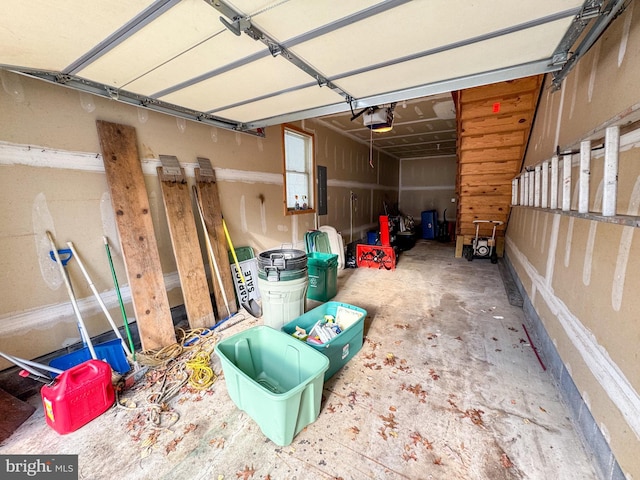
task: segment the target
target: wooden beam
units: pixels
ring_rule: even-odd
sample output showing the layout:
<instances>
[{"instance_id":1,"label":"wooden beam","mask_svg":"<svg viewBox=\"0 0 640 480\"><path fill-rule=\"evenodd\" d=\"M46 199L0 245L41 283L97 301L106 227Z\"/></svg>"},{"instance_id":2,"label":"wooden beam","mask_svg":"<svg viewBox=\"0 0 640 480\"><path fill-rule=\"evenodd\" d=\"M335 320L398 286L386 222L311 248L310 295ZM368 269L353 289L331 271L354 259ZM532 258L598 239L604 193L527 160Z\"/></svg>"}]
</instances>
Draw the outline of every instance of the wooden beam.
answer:
<instances>
[{"instance_id":1,"label":"wooden beam","mask_svg":"<svg viewBox=\"0 0 640 480\"><path fill-rule=\"evenodd\" d=\"M155 350L176 343L176 339L153 226L147 192L138 153L136 135L134 127L97 120L97 124L106 176L118 231L135 314L143 350Z\"/></svg>"},{"instance_id":2,"label":"wooden beam","mask_svg":"<svg viewBox=\"0 0 640 480\"><path fill-rule=\"evenodd\" d=\"M473 214L482 216L483 215L486 217L494 213L508 213L510 209L510 206L501 204L478 205L471 203L465 203L464 205L460 205L460 214Z\"/></svg>"},{"instance_id":3,"label":"wooden beam","mask_svg":"<svg viewBox=\"0 0 640 480\"><path fill-rule=\"evenodd\" d=\"M158 167L157 171L159 179L174 253L182 290L187 318L192 329L212 327L215 323L215 319L200 247L196 225L192 208L190 190L185 178L184 169L180 168L181 176L164 176L163 167Z\"/></svg>"},{"instance_id":4,"label":"wooden beam","mask_svg":"<svg viewBox=\"0 0 640 480\"><path fill-rule=\"evenodd\" d=\"M485 161L480 163L460 164L460 171L461 175L465 175L469 174L472 175L498 173L511 173L514 177L519 167L520 163L517 159L513 161Z\"/></svg>"},{"instance_id":5,"label":"wooden beam","mask_svg":"<svg viewBox=\"0 0 640 480\"><path fill-rule=\"evenodd\" d=\"M475 102L481 100L490 98L501 97L523 92L539 90L542 81L543 75L537 75L519 79L500 82L488 85L470 88L462 91L459 99L463 103Z\"/></svg>"},{"instance_id":6,"label":"wooden beam","mask_svg":"<svg viewBox=\"0 0 640 480\"><path fill-rule=\"evenodd\" d=\"M477 150L459 151L459 164L465 164L492 161L506 161L513 160L518 162L518 168L520 163L522 155L522 146L513 146L509 147L488 147L481 150Z\"/></svg>"},{"instance_id":7,"label":"wooden beam","mask_svg":"<svg viewBox=\"0 0 640 480\"><path fill-rule=\"evenodd\" d=\"M468 186L479 186L502 185L510 182L515 175L510 172L506 173L498 174L489 174L485 175L483 174L473 175L467 174L463 176L459 177L459 183L461 187Z\"/></svg>"},{"instance_id":8,"label":"wooden beam","mask_svg":"<svg viewBox=\"0 0 640 480\"><path fill-rule=\"evenodd\" d=\"M461 125L461 130L460 137L504 132L516 130L523 130L527 131L530 127L533 114L532 112L519 112L511 114L499 115L488 117L480 117L463 121Z\"/></svg>"},{"instance_id":9,"label":"wooden beam","mask_svg":"<svg viewBox=\"0 0 640 480\"><path fill-rule=\"evenodd\" d=\"M524 142L526 132L522 130L516 130L514 131L502 132L498 133L468 136L463 136L460 141L460 151L462 152L470 150L502 148L503 147L512 147L517 146L519 152Z\"/></svg>"},{"instance_id":10,"label":"wooden beam","mask_svg":"<svg viewBox=\"0 0 640 480\"><path fill-rule=\"evenodd\" d=\"M472 213L469 214L465 213L461 213L460 220L463 225L468 224L473 224L472 222L475 220L489 220L502 221L506 223L507 217L508 216L506 212L495 212L488 215ZM481 225L481 229L484 228L485 225ZM504 230L504 228L499 228L500 230Z\"/></svg>"},{"instance_id":11,"label":"wooden beam","mask_svg":"<svg viewBox=\"0 0 640 480\"><path fill-rule=\"evenodd\" d=\"M495 185L461 186L460 192L462 196L493 195L506 195L512 193L512 186L511 182L500 185Z\"/></svg>"},{"instance_id":12,"label":"wooden beam","mask_svg":"<svg viewBox=\"0 0 640 480\"><path fill-rule=\"evenodd\" d=\"M223 219L220 203L216 177L213 168L205 176L198 167L195 171L197 189L209 238L222 283L214 280L214 295L216 302L216 309L219 318L224 318L238 311L235 294L235 289L230 267L226 237L224 232ZM225 303L225 296L229 308L229 312ZM215 274L213 278L217 280Z\"/></svg>"},{"instance_id":13,"label":"wooden beam","mask_svg":"<svg viewBox=\"0 0 640 480\"><path fill-rule=\"evenodd\" d=\"M498 114L513 114L519 112L525 112L535 110L535 103L537 99L537 92L524 92L526 93L515 94L508 96L502 96L498 98L492 98L481 100L477 102L464 103L462 112L460 117L462 121L479 117L486 117Z\"/></svg>"},{"instance_id":14,"label":"wooden beam","mask_svg":"<svg viewBox=\"0 0 640 480\"><path fill-rule=\"evenodd\" d=\"M19 399L0 388L0 409L3 413L0 419L0 442L3 442L11 436L34 412L36 408L30 404Z\"/></svg>"}]
</instances>

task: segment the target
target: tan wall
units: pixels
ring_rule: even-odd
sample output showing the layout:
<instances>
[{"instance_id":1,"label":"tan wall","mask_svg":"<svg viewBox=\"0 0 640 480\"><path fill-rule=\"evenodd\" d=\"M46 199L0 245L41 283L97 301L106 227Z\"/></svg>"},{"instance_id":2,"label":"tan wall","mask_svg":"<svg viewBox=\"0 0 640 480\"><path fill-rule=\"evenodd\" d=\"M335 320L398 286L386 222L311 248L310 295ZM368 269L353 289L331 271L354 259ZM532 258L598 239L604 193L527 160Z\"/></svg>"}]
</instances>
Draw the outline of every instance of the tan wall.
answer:
<instances>
[{"instance_id":1,"label":"tan wall","mask_svg":"<svg viewBox=\"0 0 640 480\"><path fill-rule=\"evenodd\" d=\"M387 158L377 159L373 168L368 166L368 148L309 121L296 123L316 135L317 164L328 166L329 190L329 215L317 218L312 214L285 216L283 212L281 126L267 127L265 139L176 118L5 72L2 77L22 89L22 99L10 94L11 89L0 88L0 259L0 351L26 358L34 358L58 349L79 339L72 308L55 266L49 259L45 230L54 232L59 249L72 240L118 325L121 318L102 239L105 235L110 238L116 270L125 298L129 299L128 286L103 167L95 121L99 119L134 126L165 280L171 307L181 305L183 301L156 171L160 154L177 156L191 183L197 156L210 158L218 176L221 207L235 246L252 246L256 252L289 244L304 249L304 233L318 224L330 224L341 230L347 241L352 230L358 239L372 222L372 211L379 211L383 197L393 202L397 201L398 162ZM94 335L109 330L109 326L73 259L67 266L90 334ZM358 211L350 215L349 194L351 190L358 193ZM129 316L134 314L128 299L126 308ZM10 365L2 360L0 369Z\"/></svg>"},{"instance_id":2,"label":"tan wall","mask_svg":"<svg viewBox=\"0 0 640 480\"><path fill-rule=\"evenodd\" d=\"M625 474L630 478L640 478L640 332L639 316L640 304L640 235L633 223L622 224L605 222L596 215L579 215L522 206L513 209L507 232L507 253L550 337ZM637 4L631 4L575 68L564 82L561 90L553 93L547 88L543 93L525 162L532 167L552 158L558 144L561 152L576 148L586 138L598 139L604 137L604 128L610 124L624 127L631 121L636 121L640 95L637 85L640 74L640 11ZM617 202L618 221L637 220L640 202L640 131L632 125L630 133L622 136ZM602 212L603 151L593 151L590 172L590 212ZM577 209L579 165L575 154L572 171L572 209Z\"/></svg>"},{"instance_id":3,"label":"tan wall","mask_svg":"<svg viewBox=\"0 0 640 480\"><path fill-rule=\"evenodd\" d=\"M374 150L370 165L370 153L368 145L353 141L310 119L305 124L305 128L316 133L319 139L316 148L316 160L318 165L327 167L328 185L328 211L326 216L319 216L320 225L331 225L341 232L345 242L365 238L367 230L376 229L378 224L378 216L385 213L384 204L390 207L398 203L399 161ZM352 204L351 197L352 191L354 195Z\"/></svg>"},{"instance_id":4,"label":"tan wall","mask_svg":"<svg viewBox=\"0 0 640 480\"><path fill-rule=\"evenodd\" d=\"M447 219L451 221L456 219L456 203L450 200L456 198L456 187L457 162L454 156L401 160L400 177L400 209L405 215L409 215L420 221L421 212L428 210L438 210L438 219L443 220L443 212L447 208Z\"/></svg>"}]
</instances>

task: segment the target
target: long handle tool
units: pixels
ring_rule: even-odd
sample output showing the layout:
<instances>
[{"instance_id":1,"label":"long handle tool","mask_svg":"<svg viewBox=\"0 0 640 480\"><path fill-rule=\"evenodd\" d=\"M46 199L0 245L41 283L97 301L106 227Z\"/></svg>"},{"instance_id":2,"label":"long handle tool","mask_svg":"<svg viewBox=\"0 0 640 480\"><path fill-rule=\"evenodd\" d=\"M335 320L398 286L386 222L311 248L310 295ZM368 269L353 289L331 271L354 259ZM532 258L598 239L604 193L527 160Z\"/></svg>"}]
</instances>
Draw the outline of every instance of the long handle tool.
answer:
<instances>
[{"instance_id":1,"label":"long handle tool","mask_svg":"<svg viewBox=\"0 0 640 480\"><path fill-rule=\"evenodd\" d=\"M59 268L74 310L75 316L76 314L78 328L80 332L82 340L89 349L92 359L97 359L97 356L87 331L78 306L72 286L64 265L60 257L53 237L50 231L46 232L52 247L52 253Z\"/></svg>"},{"instance_id":2,"label":"long handle tool","mask_svg":"<svg viewBox=\"0 0 640 480\"><path fill-rule=\"evenodd\" d=\"M197 188L194 184L193 190L198 210L199 216L204 233L205 240L209 254L211 260L212 260L215 272L216 278L220 287L225 305L229 316L231 316L231 313L226 293L220 274L219 269L209 237L200 201L198 194Z\"/></svg>"},{"instance_id":3,"label":"long handle tool","mask_svg":"<svg viewBox=\"0 0 640 480\"><path fill-rule=\"evenodd\" d=\"M90 288L112 328L112 329L121 342L124 350L127 356L131 356L132 353L127 346L109 311L103 301L85 267L72 242L70 240L67 245L76 259L77 263L87 282Z\"/></svg>"},{"instance_id":4,"label":"long handle tool","mask_svg":"<svg viewBox=\"0 0 640 480\"><path fill-rule=\"evenodd\" d=\"M0 352L0 355L17 366L25 370L34 375L41 377L50 378L45 375L31 367L36 367L57 374L63 373L63 370L58 369L50 366L27 360L7 354Z\"/></svg>"},{"instance_id":5,"label":"long handle tool","mask_svg":"<svg viewBox=\"0 0 640 480\"><path fill-rule=\"evenodd\" d=\"M243 284L247 281L245 279L239 264L233 244L230 237L224 218L223 217L222 221L224 232L230 249L233 257L236 268L240 276L241 281Z\"/></svg>"},{"instance_id":6,"label":"long handle tool","mask_svg":"<svg viewBox=\"0 0 640 480\"><path fill-rule=\"evenodd\" d=\"M132 335L129 326L125 308L113 262L108 239L105 235L103 238L110 268L115 289L118 299L125 329L126 334L129 342L129 345L133 360L136 361L136 355Z\"/></svg>"}]
</instances>

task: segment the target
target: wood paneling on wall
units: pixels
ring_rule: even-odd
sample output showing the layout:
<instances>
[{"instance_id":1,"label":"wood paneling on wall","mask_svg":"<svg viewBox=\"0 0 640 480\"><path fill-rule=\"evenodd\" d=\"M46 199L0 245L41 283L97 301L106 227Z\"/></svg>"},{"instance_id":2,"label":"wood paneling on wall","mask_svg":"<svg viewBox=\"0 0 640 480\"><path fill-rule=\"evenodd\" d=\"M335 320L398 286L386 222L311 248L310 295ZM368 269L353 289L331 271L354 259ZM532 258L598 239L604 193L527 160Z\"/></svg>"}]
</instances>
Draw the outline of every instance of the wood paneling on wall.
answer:
<instances>
[{"instance_id":1,"label":"wood paneling on wall","mask_svg":"<svg viewBox=\"0 0 640 480\"><path fill-rule=\"evenodd\" d=\"M470 236L475 234L474 220L499 220L506 223L497 230L497 235L503 236L510 210L511 194L511 180L520 170L540 93L543 76L535 76L458 91L455 96L457 110L458 150L459 163L456 187L458 198L457 223L457 235L464 237L465 244L470 242ZM491 234L491 227L488 223L485 229L481 228L479 233L485 237Z\"/></svg>"}]
</instances>

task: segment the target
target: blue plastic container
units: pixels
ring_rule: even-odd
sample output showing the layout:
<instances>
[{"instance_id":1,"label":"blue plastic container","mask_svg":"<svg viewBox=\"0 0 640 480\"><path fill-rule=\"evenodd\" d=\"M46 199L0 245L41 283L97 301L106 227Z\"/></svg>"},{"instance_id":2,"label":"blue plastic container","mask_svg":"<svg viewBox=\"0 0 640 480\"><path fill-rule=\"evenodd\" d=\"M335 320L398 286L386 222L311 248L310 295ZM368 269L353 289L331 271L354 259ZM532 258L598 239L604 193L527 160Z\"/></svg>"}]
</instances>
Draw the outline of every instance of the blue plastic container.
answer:
<instances>
[{"instance_id":1,"label":"blue plastic container","mask_svg":"<svg viewBox=\"0 0 640 480\"><path fill-rule=\"evenodd\" d=\"M428 211L424 211L421 213L422 235L422 239L435 239L436 235L437 223L437 210L430 210Z\"/></svg>"},{"instance_id":2,"label":"blue plastic container","mask_svg":"<svg viewBox=\"0 0 640 480\"><path fill-rule=\"evenodd\" d=\"M125 374L131 369L123 349L122 344L119 338L99 344L93 346L98 360L106 361L111 367L115 371L121 374ZM66 370L91 359L91 355L87 346L81 349L54 359L49 362L49 366L62 370ZM52 378L57 374L51 373Z\"/></svg>"}]
</instances>

